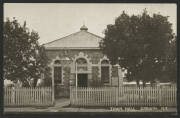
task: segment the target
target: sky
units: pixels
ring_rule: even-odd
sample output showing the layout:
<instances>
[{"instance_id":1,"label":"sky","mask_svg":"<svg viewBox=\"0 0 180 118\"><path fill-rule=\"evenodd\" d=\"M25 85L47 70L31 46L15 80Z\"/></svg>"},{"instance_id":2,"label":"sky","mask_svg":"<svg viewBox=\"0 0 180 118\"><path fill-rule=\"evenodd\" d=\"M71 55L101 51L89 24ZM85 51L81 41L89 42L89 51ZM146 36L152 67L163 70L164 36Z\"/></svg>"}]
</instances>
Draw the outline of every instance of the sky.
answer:
<instances>
[{"instance_id":1,"label":"sky","mask_svg":"<svg viewBox=\"0 0 180 118\"><path fill-rule=\"evenodd\" d=\"M35 30L40 35L39 43L42 44L55 40L68 35L79 31L81 26L84 24L88 27L88 31L97 35L104 37L103 32L108 24L114 24L115 18L119 16L123 11L130 15L135 14L133 15L141 14L145 8L151 16L154 13L159 13L165 16L169 16L169 22L172 23L172 28L174 33L177 34L177 8L176 4L170 4L165 3L157 4L151 4L123 3L85 3L31 3L4 3L4 21L7 17L11 19L15 17L21 25L26 20L27 27L31 30Z\"/></svg>"}]
</instances>

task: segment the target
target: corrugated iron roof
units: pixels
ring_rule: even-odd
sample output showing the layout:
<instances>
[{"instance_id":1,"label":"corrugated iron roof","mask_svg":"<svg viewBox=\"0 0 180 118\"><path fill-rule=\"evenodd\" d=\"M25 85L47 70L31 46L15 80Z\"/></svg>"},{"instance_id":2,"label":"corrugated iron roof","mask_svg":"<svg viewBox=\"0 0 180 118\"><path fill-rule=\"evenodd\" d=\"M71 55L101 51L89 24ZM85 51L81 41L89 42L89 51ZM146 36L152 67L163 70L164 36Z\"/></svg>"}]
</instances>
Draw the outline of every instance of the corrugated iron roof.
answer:
<instances>
[{"instance_id":1,"label":"corrugated iron roof","mask_svg":"<svg viewBox=\"0 0 180 118\"><path fill-rule=\"evenodd\" d=\"M52 47L61 48L72 48L70 47L77 48L97 48L99 47L99 43L102 38L102 37L96 35L87 31L88 30L80 30L80 31L69 35L59 39L53 41L48 43L44 44L45 48L54 48Z\"/></svg>"}]
</instances>

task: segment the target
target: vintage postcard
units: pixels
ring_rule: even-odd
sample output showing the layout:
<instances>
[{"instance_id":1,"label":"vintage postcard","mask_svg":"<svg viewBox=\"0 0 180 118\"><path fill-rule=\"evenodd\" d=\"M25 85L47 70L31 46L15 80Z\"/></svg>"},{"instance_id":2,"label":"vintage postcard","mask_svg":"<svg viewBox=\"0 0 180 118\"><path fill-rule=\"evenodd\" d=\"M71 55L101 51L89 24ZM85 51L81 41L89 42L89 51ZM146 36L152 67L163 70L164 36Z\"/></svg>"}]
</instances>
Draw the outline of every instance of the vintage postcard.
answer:
<instances>
[{"instance_id":1,"label":"vintage postcard","mask_svg":"<svg viewBox=\"0 0 180 118\"><path fill-rule=\"evenodd\" d=\"M4 112L8 114L13 112L39 112L43 113L52 112L93 112L146 113L150 113L161 112L173 114L177 114L177 53L176 49L177 35L177 6L175 3L167 4L153 3L149 4L143 3L72 3L4 3L3 39L4 41L3 47L4 95Z\"/></svg>"}]
</instances>

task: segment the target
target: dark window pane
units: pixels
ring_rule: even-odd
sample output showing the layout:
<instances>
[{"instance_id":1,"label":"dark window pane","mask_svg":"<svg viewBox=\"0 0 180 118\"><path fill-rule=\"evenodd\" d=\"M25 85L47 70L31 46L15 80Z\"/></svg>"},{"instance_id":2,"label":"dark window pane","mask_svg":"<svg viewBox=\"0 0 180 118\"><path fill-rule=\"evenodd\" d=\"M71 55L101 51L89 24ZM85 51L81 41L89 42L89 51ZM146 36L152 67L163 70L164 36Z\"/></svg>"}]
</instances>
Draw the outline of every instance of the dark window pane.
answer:
<instances>
[{"instance_id":1,"label":"dark window pane","mask_svg":"<svg viewBox=\"0 0 180 118\"><path fill-rule=\"evenodd\" d=\"M108 60L105 60L101 61L101 64L109 64L109 61Z\"/></svg>"},{"instance_id":2,"label":"dark window pane","mask_svg":"<svg viewBox=\"0 0 180 118\"><path fill-rule=\"evenodd\" d=\"M109 83L109 67L107 66L108 67L103 66L105 67L101 67L101 79L103 83Z\"/></svg>"},{"instance_id":3,"label":"dark window pane","mask_svg":"<svg viewBox=\"0 0 180 118\"><path fill-rule=\"evenodd\" d=\"M60 67L54 67L54 78L55 84L60 84L62 81L62 68Z\"/></svg>"}]
</instances>

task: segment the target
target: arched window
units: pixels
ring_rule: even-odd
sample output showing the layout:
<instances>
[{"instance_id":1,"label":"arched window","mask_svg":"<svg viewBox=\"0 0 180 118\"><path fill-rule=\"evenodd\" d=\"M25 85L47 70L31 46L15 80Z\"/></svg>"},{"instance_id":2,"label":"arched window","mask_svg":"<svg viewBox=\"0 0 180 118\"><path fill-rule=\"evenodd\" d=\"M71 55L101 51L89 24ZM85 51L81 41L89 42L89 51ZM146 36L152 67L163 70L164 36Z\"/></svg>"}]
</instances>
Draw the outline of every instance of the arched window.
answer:
<instances>
[{"instance_id":1,"label":"arched window","mask_svg":"<svg viewBox=\"0 0 180 118\"><path fill-rule=\"evenodd\" d=\"M87 62L84 58L80 58L76 60L76 63L79 65L87 64Z\"/></svg>"},{"instance_id":2,"label":"arched window","mask_svg":"<svg viewBox=\"0 0 180 118\"><path fill-rule=\"evenodd\" d=\"M101 81L104 83L109 83L110 77L110 68L109 61L108 60L104 60L102 61L101 62Z\"/></svg>"},{"instance_id":3,"label":"arched window","mask_svg":"<svg viewBox=\"0 0 180 118\"><path fill-rule=\"evenodd\" d=\"M109 65L109 61L107 60L102 60L101 63L101 65Z\"/></svg>"},{"instance_id":4,"label":"arched window","mask_svg":"<svg viewBox=\"0 0 180 118\"><path fill-rule=\"evenodd\" d=\"M57 84L62 84L62 69L60 60L55 60L54 63L54 83Z\"/></svg>"},{"instance_id":5,"label":"arched window","mask_svg":"<svg viewBox=\"0 0 180 118\"><path fill-rule=\"evenodd\" d=\"M57 63L57 65L62 63L60 63L60 60L59 60L55 60L54 62L55 66Z\"/></svg>"}]
</instances>

